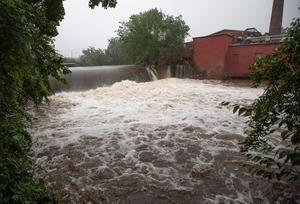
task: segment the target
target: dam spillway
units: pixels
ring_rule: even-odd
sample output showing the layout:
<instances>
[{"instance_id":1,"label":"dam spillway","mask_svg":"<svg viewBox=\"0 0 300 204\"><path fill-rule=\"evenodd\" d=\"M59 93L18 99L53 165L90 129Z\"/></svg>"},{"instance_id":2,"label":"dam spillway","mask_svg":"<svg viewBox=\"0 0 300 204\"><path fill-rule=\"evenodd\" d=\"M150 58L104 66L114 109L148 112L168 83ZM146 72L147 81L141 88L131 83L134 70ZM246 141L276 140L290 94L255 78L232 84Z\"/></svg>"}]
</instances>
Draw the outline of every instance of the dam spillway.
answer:
<instances>
[{"instance_id":1,"label":"dam spillway","mask_svg":"<svg viewBox=\"0 0 300 204\"><path fill-rule=\"evenodd\" d=\"M180 65L153 67L146 67L134 65L111 65L107 66L101 66L79 67L74 67L70 68L71 73L63 76L67 83L63 84L52 78L50 80L50 86L54 92L73 91L83 91L100 87L107 87L117 82L120 82L124 80L128 80L138 82L145 82L154 81L159 79L172 78L170 77L179 78L200 78L200 75L193 69L191 65Z\"/></svg>"},{"instance_id":2,"label":"dam spillway","mask_svg":"<svg viewBox=\"0 0 300 204\"><path fill-rule=\"evenodd\" d=\"M96 88L101 87L110 86L115 83L124 80L129 80L139 82L146 82L151 80L151 75L148 70L141 66L127 65L117 65L113 66L101 66L79 67L74 67L70 68L71 73L62 77L66 80L66 84L63 84L53 79L50 80L50 84L52 89L56 92L67 91L82 91Z\"/></svg>"}]
</instances>

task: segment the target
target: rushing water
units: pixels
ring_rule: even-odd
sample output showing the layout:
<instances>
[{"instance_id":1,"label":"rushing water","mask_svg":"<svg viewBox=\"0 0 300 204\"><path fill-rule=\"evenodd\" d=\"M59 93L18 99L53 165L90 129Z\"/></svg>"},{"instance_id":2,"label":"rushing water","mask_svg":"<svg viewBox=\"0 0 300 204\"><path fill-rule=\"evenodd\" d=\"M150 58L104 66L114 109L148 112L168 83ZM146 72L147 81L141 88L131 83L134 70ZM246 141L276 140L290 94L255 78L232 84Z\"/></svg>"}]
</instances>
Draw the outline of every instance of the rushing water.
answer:
<instances>
[{"instance_id":1,"label":"rushing water","mask_svg":"<svg viewBox=\"0 0 300 204\"><path fill-rule=\"evenodd\" d=\"M292 203L296 193L287 186L280 184L273 185L261 179L256 179L248 174L241 166L245 158L240 154L238 143L243 140L244 119L233 114L229 108L220 107L220 102L225 101L241 104L248 104L261 94L263 90L244 87L225 85L218 81L207 81L180 79L168 79L151 82L139 83L128 81L123 81L115 84L111 87L104 87L82 92L58 93L50 98L50 106L43 106L37 111L32 111L36 118L31 128L34 140L32 151L32 157L36 167L34 173L36 178L53 187L58 192L61 203L150 203L176 204L193 203Z\"/></svg>"},{"instance_id":2,"label":"rushing water","mask_svg":"<svg viewBox=\"0 0 300 204\"><path fill-rule=\"evenodd\" d=\"M70 68L71 73L65 76L64 77L67 83L66 84L62 84L53 79L50 81L52 89L56 92L65 91L82 91L105 86L110 86L115 83L124 80L130 80L138 82L144 82L151 81L153 76L153 72L149 72L146 68L140 66L128 65L115 65L113 66L100 66L80 67L76 67Z\"/></svg>"}]
</instances>

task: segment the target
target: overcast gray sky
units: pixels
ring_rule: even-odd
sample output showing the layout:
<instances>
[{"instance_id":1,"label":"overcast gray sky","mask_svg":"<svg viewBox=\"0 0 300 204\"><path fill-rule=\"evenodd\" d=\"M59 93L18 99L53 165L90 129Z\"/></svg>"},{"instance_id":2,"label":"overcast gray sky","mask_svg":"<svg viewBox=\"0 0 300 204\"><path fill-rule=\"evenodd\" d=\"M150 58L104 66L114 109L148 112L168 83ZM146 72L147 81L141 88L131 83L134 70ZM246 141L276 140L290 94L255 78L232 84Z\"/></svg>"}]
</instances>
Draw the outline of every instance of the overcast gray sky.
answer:
<instances>
[{"instance_id":1,"label":"overcast gray sky","mask_svg":"<svg viewBox=\"0 0 300 204\"><path fill-rule=\"evenodd\" d=\"M98 48L105 49L108 43L108 39L117 36L115 32L118 28L120 21L127 21L131 15L154 8L160 9L166 13L175 16L182 15L184 20L190 28L190 37L185 40L192 40L192 37L207 35L226 28L243 30L250 27L254 27L263 33L268 32L273 0L179 0L118 0L118 4L116 8L106 10L100 7L98 7L93 10L88 7L88 0L67 0L64 2L66 15L59 28L59 34L56 39L55 46L59 53L67 57L78 57L81 53L82 49L92 46ZM295 17L300 17L300 13L298 9L300 5L300 0L285 0L283 26L287 27Z\"/></svg>"}]
</instances>

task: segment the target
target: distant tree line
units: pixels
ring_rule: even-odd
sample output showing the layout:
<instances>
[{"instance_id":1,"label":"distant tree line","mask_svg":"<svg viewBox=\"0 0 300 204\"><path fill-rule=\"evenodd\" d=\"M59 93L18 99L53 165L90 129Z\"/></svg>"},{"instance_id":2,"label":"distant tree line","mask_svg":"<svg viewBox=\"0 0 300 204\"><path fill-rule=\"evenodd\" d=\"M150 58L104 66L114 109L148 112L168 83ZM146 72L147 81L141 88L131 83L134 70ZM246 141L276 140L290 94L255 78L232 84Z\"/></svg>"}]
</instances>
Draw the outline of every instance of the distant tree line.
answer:
<instances>
[{"instance_id":1,"label":"distant tree line","mask_svg":"<svg viewBox=\"0 0 300 204\"><path fill-rule=\"evenodd\" d=\"M184 57L184 41L188 34L189 28L182 19L182 16L173 17L155 8L132 16L130 18L128 22L121 22L118 30L117 31L118 37L109 39L109 44L106 50L98 49L91 47L84 49L82 54L79 59L79 64L85 66L107 65L136 64L148 66L155 66L161 64L175 64L179 61L182 61Z\"/></svg>"},{"instance_id":2,"label":"distant tree line","mask_svg":"<svg viewBox=\"0 0 300 204\"><path fill-rule=\"evenodd\" d=\"M122 43L119 38L111 38L109 41L108 47L104 50L98 48L90 47L82 51L82 55L80 56L78 61L77 63L82 66L91 66L110 65L114 65L131 64L127 54L121 43Z\"/></svg>"}]
</instances>

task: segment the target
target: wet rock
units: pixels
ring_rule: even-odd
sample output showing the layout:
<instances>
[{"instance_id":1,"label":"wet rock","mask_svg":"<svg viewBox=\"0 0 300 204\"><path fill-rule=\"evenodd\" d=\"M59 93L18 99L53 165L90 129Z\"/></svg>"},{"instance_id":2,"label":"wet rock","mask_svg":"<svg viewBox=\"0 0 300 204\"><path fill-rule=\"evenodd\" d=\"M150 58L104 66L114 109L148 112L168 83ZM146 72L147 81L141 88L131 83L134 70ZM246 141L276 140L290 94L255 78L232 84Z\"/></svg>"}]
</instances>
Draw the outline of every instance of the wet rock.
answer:
<instances>
[{"instance_id":1,"label":"wet rock","mask_svg":"<svg viewBox=\"0 0 300 204\"><path fill-rule=\"evenodd\" d=\"M145 152L141 152L139 155L139 160L143 162L151 162L156 158L152 152L148 152L144 151Z\"/></svg>"}]
</instances>

